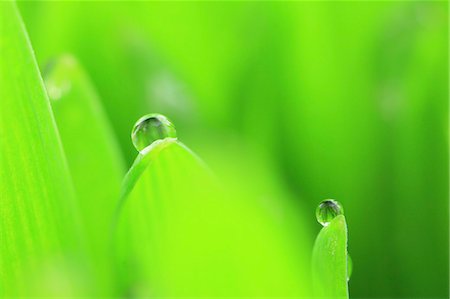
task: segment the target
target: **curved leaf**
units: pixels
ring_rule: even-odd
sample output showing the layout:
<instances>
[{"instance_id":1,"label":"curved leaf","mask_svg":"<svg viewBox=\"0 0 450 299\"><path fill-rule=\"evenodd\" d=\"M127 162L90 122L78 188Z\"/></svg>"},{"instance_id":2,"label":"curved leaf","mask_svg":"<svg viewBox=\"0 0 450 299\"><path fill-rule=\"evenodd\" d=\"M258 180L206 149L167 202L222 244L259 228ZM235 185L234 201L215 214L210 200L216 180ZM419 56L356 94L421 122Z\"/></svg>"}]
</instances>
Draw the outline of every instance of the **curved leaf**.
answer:
<instances>
[{"instance_id":1,"label":"curved leaf","mask_svg":"<svg viewBox=\"0 0 450 299\"><path fill-rule=\"evenodd\" d=\"M52 60L44 70L44 80L58 127L73 180L83 222L86 228L87 238L95 256L96 270L103 283L97 285L97 289L101 290L101 295L106 295L113 290L111 278L110 257L108 243L109 231L116 203L119 196L121 182L124 172L124 164L117 144L96 92L87 75L73 56L66 54Z\"/></svg>"},{"instance_id":2,"label":"curved leaf","mask_svg":"<svg viewBox=\"0 0 450 299\"><path fill-rule=\"evenodd\" d=\"M313 251L313 270L314 291L316 297L329 298L348 298L348 286L347 282L348 274L347 259L348 255L347 250L347 228L345 218L342 214L331 221L328 226L323 227L316 240Z\"/></svg>"},{"instance_id":3,"label":"curved leaf","mask_svg":"<svg viewBox=\"0 0 450 299\"><path fill-rule=\"evenodd\" d=\"M74 194L65 160L49 104L28 37L14 2L0 2L0 143L1 147L0 184L0 297L29 296L69 296L82 294L91 279L87 269L82 275L81 270L86 267L86 262L78 233L77 210L74 204Z\"/></svg>"},{"instance_id":4,"label":"curved leaf","mask_svg":"<svg viewBox=\"0 0 450 299\"><path fill-rule=\"evenodd\" d=\"M247 296L294 296L299 297L309 295L304 261L296 255L294 247L289 242L285 232L278 226L272 211L265 206L249 198L229 196L229 190L225 190L218 185L212 175L192 152L174 139L166 139L155 145L146 153L138 158L124 181L124 198L120 208L115 241L118 259L118 271L122 274L123 292L141 296L171 297L224 296L236 297Z\"/></svg>"}]
</instances>

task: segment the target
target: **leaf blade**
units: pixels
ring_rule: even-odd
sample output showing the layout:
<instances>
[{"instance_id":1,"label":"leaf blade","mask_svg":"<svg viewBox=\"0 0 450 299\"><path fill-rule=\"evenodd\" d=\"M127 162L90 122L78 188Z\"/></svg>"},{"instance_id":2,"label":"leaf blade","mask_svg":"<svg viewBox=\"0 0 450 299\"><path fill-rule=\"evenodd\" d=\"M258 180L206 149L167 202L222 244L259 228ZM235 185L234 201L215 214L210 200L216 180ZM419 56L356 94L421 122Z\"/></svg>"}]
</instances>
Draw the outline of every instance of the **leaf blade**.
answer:
<instances>
[{"instance_id":1,"label":"leaf blade","mask_svg":"<svg viewBox=\"0 0 450 299\"><path fill-rule=\"evenodd\" d=\"M299 258L295 256L292 244L284 239L286 232L279 227L273 217L273 212L249 198L229 196L225 190L219 186L204 165L181 144L174 140L158 144L149 154L155 153L143 171L139 170L141 176L133 182L134 186L122 203L117 229L116 244L118 251L119 271L127 276L132 272L133 277L124 277L124 292L138 292L138 296L232 296L308 296L308 284L303 272L305 263ZM134 176L130 172L128 177ZM128 181L123 182L126 187Z\"/></svg>"},{"instance_id":2,"label":"leaf blade","mask_svg":"<svg viewBox=\"0 0 450 299\"><path fill-rule=\"evenodd\" d=\"M76 273L81 269L73 264L85 265L74 198L73 188L51 110L29 40L21 18L14 2L1 2L0 7L0 60L2 64L0 71L0 143L2 151L0 173L0 222L1 226L0 237L2 248L0 255L0 296L71 296L84 291L89 275L84 278ZM56 284L55 277L59 277Z\"/></svg>"},{"instance_id":3,"label":"leaf blade","mask_svg":"<svg viewBox=\"0 0 450 299\"><path fill-rule=\"evenodd\" d=\"M109 232L116 203L119 197L120 187L124 171L124 163L109 122L103 110L96 91L88 76L75 58L67 53L56 58L50 62L44 72L44 80L51 103L74 184L80 209L80 214L86 229L86 237L94 255L95 270L99 279L97 283L97 290L104 296L112 295L114 287L110 265L109 242Z\"/></svg>"},{"instance_id":4,"label":"leaf blade","mask_svg":"<svg viewBox=\"0 0 450 299\"><path fill-rule=\"evenodd\" d=\"M348 288L347 279L348 275L347 260L347 227L344 215L339 215L330 222L328 226L322 228L316 240L313 251L312 263L312 267L314 287L314 292L317 297L328 298L348 298Z\"/></svg>"}]
</instances>

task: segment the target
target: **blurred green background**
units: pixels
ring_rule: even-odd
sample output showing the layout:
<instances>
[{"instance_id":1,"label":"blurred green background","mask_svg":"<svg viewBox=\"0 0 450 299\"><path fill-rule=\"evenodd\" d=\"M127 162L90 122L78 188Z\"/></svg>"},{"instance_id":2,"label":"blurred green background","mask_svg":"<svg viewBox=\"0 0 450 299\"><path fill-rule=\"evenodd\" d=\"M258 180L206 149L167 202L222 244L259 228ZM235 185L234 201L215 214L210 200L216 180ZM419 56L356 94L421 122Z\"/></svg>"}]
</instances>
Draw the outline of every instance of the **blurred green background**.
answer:
<instances>
[{"instance_id":1,"label":"blurred green background","mask_svg":"<svg viewBox=\"0 0 450 299\"><path fill-rule=\"evenodd\" d=\"M344 204L349 230L349 249L354 267L350 287L351 297L448 297L449 208L448 203L448 3L419 1L331 2L237 2L18 2L42 71L49 60L63 53L72 53L85 68L97 89L129 166L136 155L129 136L134 122L146 112L164 113L174 121L180 139L204 158L219 175L226 172L225 163L252 156L270 170L267 181L277 181L300 206L309 221L312 242L320 228L314 217L315 206L324 198L336 198ZM241 178L251 183L253 176Z\"/></svg>"}]
</instances>

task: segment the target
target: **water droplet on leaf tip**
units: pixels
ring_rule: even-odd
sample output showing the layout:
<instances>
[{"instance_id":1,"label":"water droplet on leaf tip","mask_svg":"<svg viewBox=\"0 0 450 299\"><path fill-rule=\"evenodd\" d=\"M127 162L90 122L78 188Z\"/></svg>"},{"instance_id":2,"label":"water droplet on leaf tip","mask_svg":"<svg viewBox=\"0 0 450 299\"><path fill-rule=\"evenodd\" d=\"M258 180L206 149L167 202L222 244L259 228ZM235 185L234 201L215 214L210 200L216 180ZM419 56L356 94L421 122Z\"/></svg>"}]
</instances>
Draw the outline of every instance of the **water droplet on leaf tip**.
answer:
<instances>
[{"instance_id":1,"label":"water droplet on leaf tip","mask_svg":"<svg viewBox=\"0 0 450 299\"><path fill-rule=\"evenodd\" d=\"M140 152L142 151L156 141L168 138L176 138L176 130L174 125L168 118L163 115L159 114L149 114L140 118L136 123L133 128L131 136L134 147Z\"/></svg>"},{"instance_id":2,"label":"water droplet on leaf tip","mask_svg":"<svg viewBox=\"0 0 450 299\"><path fill-rule=\"evenodd\" d=\"M340 202L337 201L332 199L326 199L321 202L316 209L316 217L318 222L324 226L327 226L333 219L339 215L343 215L344 213L343 207Z\"/></svg>"}]
</instances>

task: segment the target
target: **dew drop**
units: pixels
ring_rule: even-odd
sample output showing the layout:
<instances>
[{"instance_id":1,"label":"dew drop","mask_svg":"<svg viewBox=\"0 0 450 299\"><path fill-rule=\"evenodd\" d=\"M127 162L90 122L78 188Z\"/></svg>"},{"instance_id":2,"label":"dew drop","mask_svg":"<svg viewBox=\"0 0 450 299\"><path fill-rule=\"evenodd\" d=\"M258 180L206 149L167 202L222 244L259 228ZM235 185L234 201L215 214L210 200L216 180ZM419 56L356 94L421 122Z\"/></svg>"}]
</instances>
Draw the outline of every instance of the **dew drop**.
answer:
<instances>
[{"instance_id":1,"label":"dew drop","mask_svg":"<svg viewBox=\"0 0 450 299\"><path fill-rule=\"evenodd\" d=\"M347 281L349 281L351 277L352 272L353 264L351 256L347 253Z\"/></svg>"},{"instance_id":2,"label":"dew drop","mask_svg":"<svg viewBox=\"0 0 450 299\"><path fill-rule=\"evenodd\" d=\"M140 118L136 123L133 128L131 136L133 144L138 151L140 152L144 149L152 144L153 142L167 138L176 138L176 130L172 122L168 118L163 115L159 114L149 114Z\"/></svg>"},{"instance_id":3,"label":"dew drop","mask_svg":"<svg viewBox=\"0 0 450 299\"><path fill-rule=\"evenodd\" d=\"M336 216L344 214L343 206L338 201L331 199L326 199L321 202L318 206L316 210L316 217L318 222L324 226L327 226Z\"/></svg>"}]
</instances>

